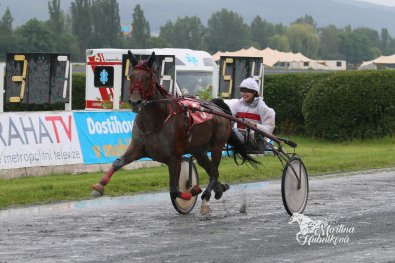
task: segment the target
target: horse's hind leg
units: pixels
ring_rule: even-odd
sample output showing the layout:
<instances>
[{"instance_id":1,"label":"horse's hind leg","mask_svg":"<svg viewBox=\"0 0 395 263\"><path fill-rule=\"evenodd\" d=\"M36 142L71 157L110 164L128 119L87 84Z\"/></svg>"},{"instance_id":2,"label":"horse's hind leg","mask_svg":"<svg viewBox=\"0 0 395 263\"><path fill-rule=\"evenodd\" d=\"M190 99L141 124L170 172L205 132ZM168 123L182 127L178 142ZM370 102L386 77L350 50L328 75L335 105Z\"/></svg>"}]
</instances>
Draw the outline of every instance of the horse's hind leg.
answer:
<instances>
[{"instance_id":1,"label":"horse's hind leg","mask_svg":"<svg viewBox=\"0 0 395 263\"><path fill-rule=\"evenodd\" d=\"M135 145L131 144L127 149L123 155L119 158L115 160L110 168L104 175L101 179L99 183L92 185L93 190L91 194L93 196L102 196L104 193L104 186L106 186L109 182L113 174L118 170L124 166L138 159L142 156L141 150L137 150Z\"/></svg>"},{"instance_id":2,"label":"horse's hind leg","mask_svg":"<svg viewBox=\"0 0 395 263\"><path fill-rule=\"evenodd\" d=\"M209 201L211 197L211 191L216 181L218 176L212 174L216 172L212 170L212 163L208 157L206 153L198 153L193 155L196 159L198 164L206 171L209 177L209 181L208 185L203 193L201 197L203 201L204 200Z\"/></svg>"},{"instance_id":3,"label":"horse's hind leg","mask_svg":"<svg viewBox=\"0 0 395 263\"><path fill-rule=\"evenodd\" d=\"M216 200L220 199L222 197L223 193L229 189L229 186L226 184L221 184L219 181L219 174L218 169L222 156L222 147L219 148L215 150L212 150L211 154L212 158L211 162L213 171L214 171L213 175L214 179L211 186L214 192L215 192L215 196L214 196Z\"/></svg>"}]
</instances>

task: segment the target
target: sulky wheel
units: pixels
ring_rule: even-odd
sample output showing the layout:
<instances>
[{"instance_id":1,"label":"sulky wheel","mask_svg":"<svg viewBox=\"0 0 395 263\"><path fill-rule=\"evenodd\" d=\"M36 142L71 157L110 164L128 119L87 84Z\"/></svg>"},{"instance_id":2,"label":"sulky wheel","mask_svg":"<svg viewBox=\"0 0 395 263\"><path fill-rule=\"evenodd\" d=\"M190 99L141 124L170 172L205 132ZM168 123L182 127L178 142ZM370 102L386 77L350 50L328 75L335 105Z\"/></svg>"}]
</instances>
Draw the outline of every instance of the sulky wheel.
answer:
<instances>
[{"instance_id":1,"label":"sulky wheel","mask_svg":"<svg viewBox=\"0 0 395 263\"><path fill-rule=\"evenodd\" d=\"M303 213L307 203L309 187L308 182L308 177L306 169L299 156L293 156L285 166L283 173L281 186L282 198L284 206L288 214L292 216L295 213Z\"/></svg>"},{"instance_id":2,"label":"sulky wheel","mask_svg":"<svg viewBox=\"0 0 395 263\"><path fill-rule=\"evenodd\" d=\"M179 192L188 192L194 186L199 184L198 175L195 165L191 160L183 160L181 164L181 168L179 180ZM193 196L190 200L185 200L178 198L171 198L172 203L177 212L181 214L187 214L192 211L195 205L197 200L197 196Z\"/></svg>"}]
</instances>

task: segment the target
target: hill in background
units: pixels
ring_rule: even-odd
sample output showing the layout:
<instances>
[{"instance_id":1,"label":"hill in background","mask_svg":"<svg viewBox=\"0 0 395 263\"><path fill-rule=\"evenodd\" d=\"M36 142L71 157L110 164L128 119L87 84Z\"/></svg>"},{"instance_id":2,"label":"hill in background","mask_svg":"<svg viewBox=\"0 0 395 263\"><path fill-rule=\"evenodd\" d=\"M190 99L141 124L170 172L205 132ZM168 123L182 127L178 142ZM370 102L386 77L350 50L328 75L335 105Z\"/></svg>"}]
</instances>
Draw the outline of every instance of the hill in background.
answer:
<instances>
[{"instance_id":1,"label":"hill in background","mask_svg":"<svg viewBox=\"0 0 395 263\"><path fill-rule=\"evenodd\" d=\"M259 15L264 19L275 24L281 23L287 25L300 17L307 15L311 15L315 20L318 27L321 27L333 24L340 28L350 25L354 28L359 27L368 27L379 31L383 28L387 28L393 38L395 35L395 7L389 7L362 2L354 0L249 0L240 2L239 0L202 0L196 1L174 0L142 0L138 1L122 0L118 0L120 8L121 23L124 25L131 24L133 11L136 4L140 3L146 18L149 22L152 33L159 33L160 27L168 20L175 21L178 17L191 16L196 16L200 18L205 25L213 13L219 11L224 8L234 11L243 16L245 22L249 24L255 16ZM14 27L20 26L33 17L43 20L48 20L48 0L0 0L0 15L3 16L6 6L10 7L12 15L14 18ZM73 0L61 0L61 6L65 12L69 12L70 4Z\"/></svg>"}]
</instances>

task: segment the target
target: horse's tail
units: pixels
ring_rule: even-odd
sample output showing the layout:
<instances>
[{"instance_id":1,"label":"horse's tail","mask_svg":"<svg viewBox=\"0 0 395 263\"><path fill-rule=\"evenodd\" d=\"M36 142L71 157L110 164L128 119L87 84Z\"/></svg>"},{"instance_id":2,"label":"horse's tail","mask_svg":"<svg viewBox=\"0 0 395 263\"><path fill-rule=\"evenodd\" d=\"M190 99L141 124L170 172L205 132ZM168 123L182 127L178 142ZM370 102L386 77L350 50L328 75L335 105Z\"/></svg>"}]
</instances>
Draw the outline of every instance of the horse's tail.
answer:
<instances>
[{"instance_id":1,"label":"horse's tail","mask_svg":"<svg viewBox=\"0 0 395 263\"><path fill-rule=\"evenodd\" d=\"M232 146L234 154L234 159L237 164L237 162L236 157L240 157L242 159L242 163L246 162L250 164L255 168L257 168L257 165L261 163L253 158L249 155L244 144L232 129L231 135L228 140L227 143L228 145ZM211 100L211 102L220 108L226 113L230 115L232 114L228 104L225 103L223 99L219 98L216 98Z\"/></svg>"}]
</instances>

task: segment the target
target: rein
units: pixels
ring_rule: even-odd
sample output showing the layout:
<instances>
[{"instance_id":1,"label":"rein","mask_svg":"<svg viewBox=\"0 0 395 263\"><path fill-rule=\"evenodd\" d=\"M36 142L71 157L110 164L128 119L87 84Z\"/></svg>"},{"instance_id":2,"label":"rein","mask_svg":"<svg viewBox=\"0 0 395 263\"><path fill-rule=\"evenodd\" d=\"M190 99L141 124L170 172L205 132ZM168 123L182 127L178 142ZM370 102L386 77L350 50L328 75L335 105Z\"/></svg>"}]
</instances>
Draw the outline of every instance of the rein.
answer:
<instances>
[{"instance_id":1,"label":"rein","mask_svg":"<svg viewBox=\"0 0 395 263\"><path fill-rule=\"evenodd\" d=\"M182 112L184 110L183 109L179 102L174 98L169 98L171 99L167 99L155 100L147 101L144 105L151 103L158 102L164 102L167 104L169 111L169 112L165 120L158 126L152 129L144 132L138 121L135 121L136 124L140 131L143 136L146 136L155 132L161 129L162 129L172 116L177 115L177 114ZM176 110L174 110L168 102L170 101L174 101L178 109Z\"/></svg>"}]
</instances>

